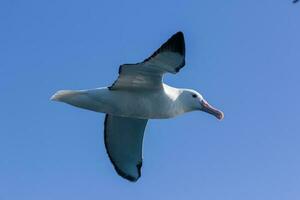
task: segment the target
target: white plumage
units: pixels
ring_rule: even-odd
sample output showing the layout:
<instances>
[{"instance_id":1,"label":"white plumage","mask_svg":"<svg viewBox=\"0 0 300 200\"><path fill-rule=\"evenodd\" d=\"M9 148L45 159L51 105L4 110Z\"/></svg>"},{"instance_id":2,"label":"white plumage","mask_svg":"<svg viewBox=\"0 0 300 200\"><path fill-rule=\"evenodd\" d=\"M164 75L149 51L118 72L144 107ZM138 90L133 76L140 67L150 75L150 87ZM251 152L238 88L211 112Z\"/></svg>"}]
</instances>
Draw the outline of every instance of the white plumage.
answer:
<instances>
[{"instance_id":1,"label":"white plumage","mask_svg":"<svg viewBox=\"0 0 300 200\"><path fill-rule=\"evenodd\" d=\"M120 66L118 79L114 82L112 86L87 90L81 90L77 91L69 90L64 90L56 92L51 98L52 100L64 102L72 105L78 107L98 112L106 113L104 134L105 138L105 146L110 159L119 175L131 181L137 181L141 174L142 158L142 145L144 132L148 119L154 119L171 118L184 113L196 110L200 110L214 115L219 119L223 119L223 113L209 105L199 93L193 90L176 88L167 85L162 82L164 73L177 73L185 64L185 47L183 33L179 32L175 34L147 59L140 63L134 64L125 64Z\"/></svg>"}]
</instances>

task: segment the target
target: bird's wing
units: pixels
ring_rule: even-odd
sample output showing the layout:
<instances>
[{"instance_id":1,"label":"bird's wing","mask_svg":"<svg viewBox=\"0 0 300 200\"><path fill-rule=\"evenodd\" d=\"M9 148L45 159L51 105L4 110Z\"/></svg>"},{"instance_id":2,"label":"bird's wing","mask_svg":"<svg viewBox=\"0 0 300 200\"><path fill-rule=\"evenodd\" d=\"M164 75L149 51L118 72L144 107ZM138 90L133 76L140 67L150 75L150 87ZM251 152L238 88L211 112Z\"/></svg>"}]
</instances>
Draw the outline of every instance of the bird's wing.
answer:
<instances>
[{"instance_id":1,"label":"bird's wing","mask_svg":"<svg viewBox=\"0 0 300 200\"><path fill-rule=\"evenodd\" d=\"M119 74L118 79L108 88L112 90L125 89L156 89L162 87L162 78L163 74L168 72L174 74L178 72L185 64L185 46L184 37L182 32L178 32L169 39L157 50L148 58L142 62L135 64L125 64L120 66L119 70Z\"/></svg>"},{"instance_id":2,"label":"bird's wing","mask_svg":"<svg viewBox=\"0 0 300 200\"><path fill-rule=\"evenodd\" d=\"M147 119L143 119L131 118L115 116L107 114L105 118L104 127L104 138L106 150L111 161L118 174L124 178L128 180L133 182L137 181L141 174L140 170L142 165L142 148L144 132L147 123Z\"/></svg>"}]
</instances>

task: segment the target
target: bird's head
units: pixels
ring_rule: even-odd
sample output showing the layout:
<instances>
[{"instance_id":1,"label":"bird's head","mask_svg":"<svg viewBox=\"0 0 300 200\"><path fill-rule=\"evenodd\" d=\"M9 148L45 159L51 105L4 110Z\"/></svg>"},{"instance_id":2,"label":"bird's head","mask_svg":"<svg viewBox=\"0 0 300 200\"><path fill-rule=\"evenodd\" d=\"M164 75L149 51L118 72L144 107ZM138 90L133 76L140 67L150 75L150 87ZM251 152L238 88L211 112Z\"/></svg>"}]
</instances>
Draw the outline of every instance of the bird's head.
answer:
<instances>
[{"instance_id":1,"label":"bird's head","mask_svg":"<svg viewBox=\"0 0 300 200\"><path fill-rule=\"evenodd\" d=\"M199 110L213 115L220 120L221 120L225 117L224 116L223 112L217 109L212 106L204 99L202 95L197 92L193 90L188 89L184 89L181 96L183 97L185 104L186 105L188 110L192 111L193 110Z\"/></svg>"}]
</instances>

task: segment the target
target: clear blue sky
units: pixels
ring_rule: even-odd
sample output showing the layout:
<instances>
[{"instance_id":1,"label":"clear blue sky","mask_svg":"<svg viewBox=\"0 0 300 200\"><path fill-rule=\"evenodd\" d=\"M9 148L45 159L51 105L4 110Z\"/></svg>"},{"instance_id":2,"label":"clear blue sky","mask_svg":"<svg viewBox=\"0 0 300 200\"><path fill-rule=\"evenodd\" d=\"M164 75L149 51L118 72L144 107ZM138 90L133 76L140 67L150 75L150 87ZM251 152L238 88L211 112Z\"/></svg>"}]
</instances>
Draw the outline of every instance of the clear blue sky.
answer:
<instances>
[{"instance_id":1,"label":"clear blue sky","mask_svg":"<svg viewBox=\"0 0 300 200\"><path fill-rule=\"evenodd\" d=\"M1 0L0 5L0 76L0 199L4 200L117 199L150 199L265 200L300 199L300 105L299 80L300 66L300 4L292 4L292 0L228 1L209 0L197 1L160 0L144 1L77 1ZM180 30L184 32L187 51L185 68L178 75L168 75L164 80L172 86L192 88L200 92L212 104L224 111L225 119L221 122L204 113L194 112L169 120L151 120L147 126L144 143L144 163L140 180L134 184L119 177L115 172L105 152L103 141L103 114L77 109L68 105L49 101L50 96L59 89L84 89L110 85L116 79L119 65L125 63L134 63L142 60L148 56L174 33Z\"/></svg>"}]
</instances>

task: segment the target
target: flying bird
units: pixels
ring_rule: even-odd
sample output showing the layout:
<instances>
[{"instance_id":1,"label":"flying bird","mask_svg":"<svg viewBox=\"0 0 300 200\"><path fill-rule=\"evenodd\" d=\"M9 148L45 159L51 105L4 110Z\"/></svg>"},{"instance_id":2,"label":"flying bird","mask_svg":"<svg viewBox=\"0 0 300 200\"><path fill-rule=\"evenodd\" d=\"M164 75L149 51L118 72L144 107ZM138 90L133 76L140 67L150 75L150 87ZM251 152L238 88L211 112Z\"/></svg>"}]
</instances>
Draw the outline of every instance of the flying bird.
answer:
<instances>
[{"instance_id":1,"label":"flying bird","mask_svg":"<svg viewBox=\"0 0 300 200\"><path fill-rule=\"evenodd\" d=\"M160 119L171 118L190 111L204 111L214 116L220 120L224 117L223 113L210 105L203 97L203 96L194 90L171 87L163 82L163 77L165 73L169 73L176 74L185 66L185 47L184 36L182 32L177 32L149 57L142 62L134 64L124 64L119 67L119 75L117 79L111 86L85 90L62 90L55 93L50 99L62 102L81 108L106 114L104 124L104 142L107 153L117 173L124 178L133 182L137 181L141 175L142 159L142 150L143 138L146 125L149 119Z\"/></svg>"}]
</instances>

